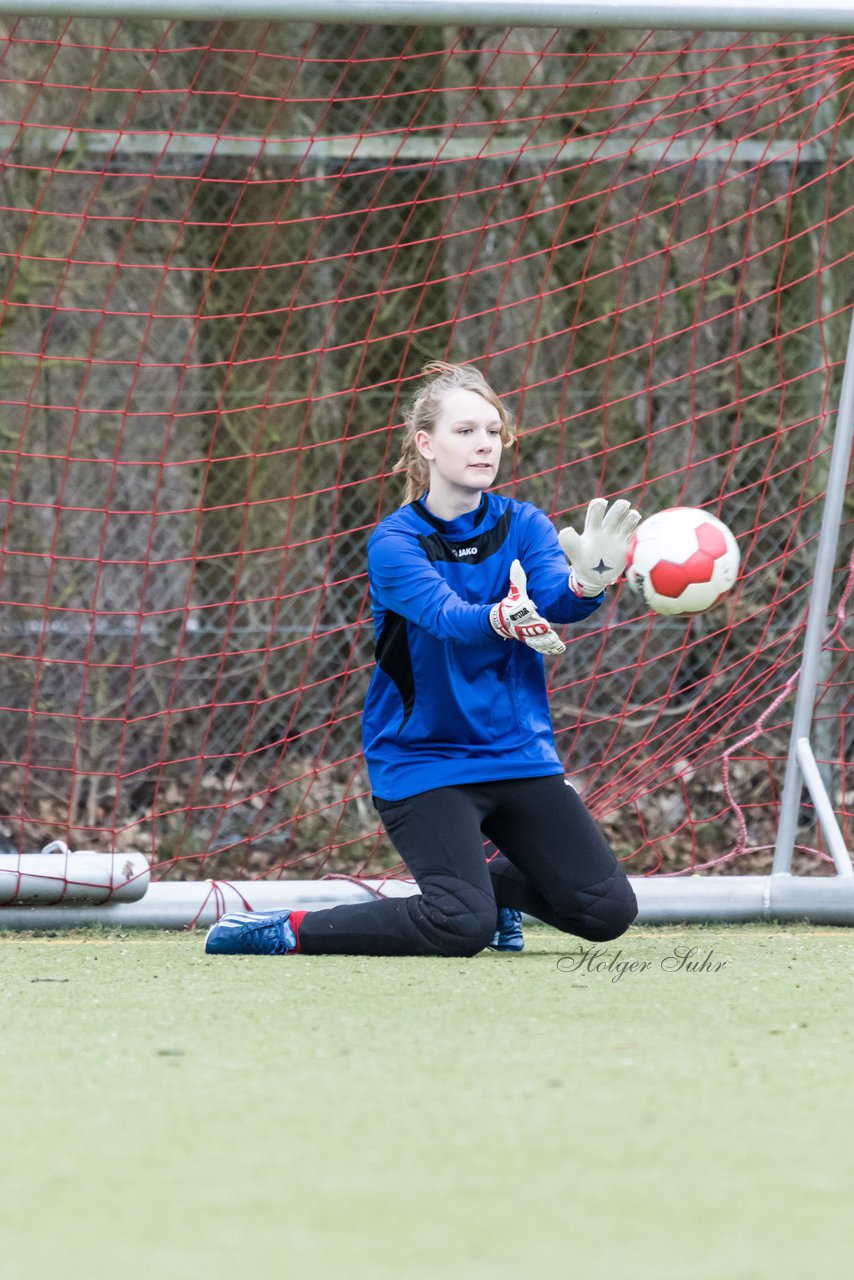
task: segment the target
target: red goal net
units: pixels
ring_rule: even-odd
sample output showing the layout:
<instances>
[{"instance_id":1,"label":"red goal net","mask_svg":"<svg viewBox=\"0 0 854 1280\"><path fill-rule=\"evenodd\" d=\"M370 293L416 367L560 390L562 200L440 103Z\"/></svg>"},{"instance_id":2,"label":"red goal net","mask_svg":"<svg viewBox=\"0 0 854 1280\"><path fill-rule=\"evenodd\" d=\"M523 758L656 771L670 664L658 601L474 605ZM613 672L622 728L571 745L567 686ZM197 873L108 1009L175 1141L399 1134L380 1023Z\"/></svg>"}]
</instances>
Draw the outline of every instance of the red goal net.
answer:
<instances>
[{"instance_id":1,"label":"red goal net","mask_svg":"<svg viewBox=\"0 0 854 1280\"><path fill-rule=\"evenodd\" d=\"M22 19L3 24L0 57L2 311L0 315L0 849L30 851L58 837L73 847L146 852L160 877L358 874L391 868L395 858L377 825L359 745L360 711L373 660L364 553L371 527L403 498L395 475L403 402L426 359L474 360L519 414L520 438L499 479L499 490L539 504L559 524L577 521L592 494L628 497L647 514L673 504L700 506L726 520L741 544L743 574L724 606L689 620L651 616L623 584L588 624L567 631L568 652L549 666L555 727L567 768L631 872L766 868L774 834L854 288L851 41L845 39L657 33ZM814 731L814 748L849 846L854 825L850 499L835 574ZM821 870L828 863L811 804L803 802L797 867Z\"/></svg>"}]
</instances>

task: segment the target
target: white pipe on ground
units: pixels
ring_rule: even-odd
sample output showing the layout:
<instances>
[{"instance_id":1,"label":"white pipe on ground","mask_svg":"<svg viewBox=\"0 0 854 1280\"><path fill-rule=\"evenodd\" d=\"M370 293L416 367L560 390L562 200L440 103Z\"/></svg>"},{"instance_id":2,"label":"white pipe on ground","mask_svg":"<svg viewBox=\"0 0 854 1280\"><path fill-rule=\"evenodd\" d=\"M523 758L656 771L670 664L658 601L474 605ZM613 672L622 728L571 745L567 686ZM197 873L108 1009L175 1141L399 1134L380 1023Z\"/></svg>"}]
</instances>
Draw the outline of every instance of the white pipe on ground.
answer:
<instances>
[{"instance_id":1,"label":"white pipe on ground","mask_svg":"<svg viewBox=\"0 0 854 1280\"><path fill-rule=\"evenodd\" d=\"M148 860L140 853L108 853L89 851L70 851L64 843L55 840L39 853L0 854L0 906L45 907L68 903L83 904L129 903L141 899L149 889L150 871Z\"/></svg>"},{"instance_id":2,"label":"white pipe on ground","mask_svg":"<svg viewBox=\"0 0 854 1280\"><path fill-rule=\"evenodd\" d=\"M135 902L113 902L102 906L0 907L0 930L56 930L97 925L121 929L142 928L176 930L208 925L230 910L304 909L370 900L377 896L405 896L417 891L412 881L331 879L318 881L162 882L151 884L144 897ZM763 921L774 919L834 925L854 925L854 877L809 877L778 874L771 876L631 878L640 905L638 924L665 924Z\"/></svg>"}]
</instances>

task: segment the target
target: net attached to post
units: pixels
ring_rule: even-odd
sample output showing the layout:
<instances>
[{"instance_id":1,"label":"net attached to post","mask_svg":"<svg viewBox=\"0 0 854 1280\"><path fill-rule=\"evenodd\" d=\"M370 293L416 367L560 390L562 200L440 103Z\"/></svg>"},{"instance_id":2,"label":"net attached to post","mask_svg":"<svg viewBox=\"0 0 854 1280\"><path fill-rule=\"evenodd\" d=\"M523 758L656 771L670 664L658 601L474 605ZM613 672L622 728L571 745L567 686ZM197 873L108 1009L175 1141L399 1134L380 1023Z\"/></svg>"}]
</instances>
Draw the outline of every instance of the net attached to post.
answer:
<instances>
[{"instance_id":1,"label":"net attached to post","mask_svg":"<svg viewBox=\"0 0 854 1280\"><path fill-rule=\"evenodd\" d=\"M690 620L654 618L623 585L590 623L567 632L568 653L549 668L557 741L570 773L632 873L768 869L852 299L852 47L849 39L746 35L21 19L4 23L0 47L2 319L0 493L0 713L3 722L0 836L6 853L29 852L58 837L74 848L145 852L157 878L382 875L395 859L377 824L360 749L360 711L374 655L364 562L370 528L403 497L392 468L399 446L402 405L426 359L473 360L508 397L522 428L498 489L541 505L559 524L577 521L592 493L628 497L646 513L674 504L701 506L727 521L741 543L743 575L724 606ZM840 544L813 741L848 846L854 807L849 502ZM811 806L803 806L797 869L830 868Z\"/></svg>"}]
</instances>

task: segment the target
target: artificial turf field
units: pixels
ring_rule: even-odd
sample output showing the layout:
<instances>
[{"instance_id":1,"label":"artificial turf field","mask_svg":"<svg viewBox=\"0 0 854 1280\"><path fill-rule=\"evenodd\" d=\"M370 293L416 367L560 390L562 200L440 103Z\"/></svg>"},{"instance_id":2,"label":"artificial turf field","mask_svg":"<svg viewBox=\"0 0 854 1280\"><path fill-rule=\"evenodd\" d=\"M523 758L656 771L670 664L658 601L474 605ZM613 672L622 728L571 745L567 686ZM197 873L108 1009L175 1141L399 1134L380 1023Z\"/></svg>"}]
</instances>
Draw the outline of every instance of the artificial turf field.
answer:
<instances>
[{"instance_id":1,"label":"artificial turf field","mask_svg":"<svg viewBox=\"0 0 854 1280\"><path fill-rule=\"evenodd\" d=\"M584 958L575 939L528 928L522 956L483 954L471 960L205 957L200 934L0 934L0 1072L3 1122L0 1185L0 1274L5 1280L297 1278L477 1280L577 1277L590 1280L778 1280L851 1276L854 1124L851 1078L851 932L837 928L765 926L638 929ZM695 970L679 965L678 948L694 948Z\"/></svg>"}]
</instances>

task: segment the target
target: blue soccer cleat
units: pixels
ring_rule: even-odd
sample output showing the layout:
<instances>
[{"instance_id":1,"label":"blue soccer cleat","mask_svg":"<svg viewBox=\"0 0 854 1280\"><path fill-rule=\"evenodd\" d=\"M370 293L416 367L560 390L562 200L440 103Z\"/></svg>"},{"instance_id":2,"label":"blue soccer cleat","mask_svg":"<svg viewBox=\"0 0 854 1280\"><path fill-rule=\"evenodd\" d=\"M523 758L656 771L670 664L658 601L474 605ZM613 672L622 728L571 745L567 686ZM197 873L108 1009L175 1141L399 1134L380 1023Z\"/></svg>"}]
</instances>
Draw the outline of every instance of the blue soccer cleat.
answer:
<instances>
[{"instance_id":1,"label":"blue soccer cleat","mask_svg":"<svg viewBox=\"0 0 854 1280\"><path fill-rule=\"evenodd\" d=\"M510 908L498 908L497 928L489 948L498 951L521 952L524 947L524 940L522 928L522 916L520 912Z\"/></svg>"},{"instance_id":2,"label":"blue soccer cleat","mask_svg":"<svg viewBox=\"0 0 854 1280\"><path fill-rule=\"evenodd\" d=\"M206 937L205 952L209 954L244 954L283 955L296 950L297 941L295 932L289 921L291 910L280 910L264 912L235 912L224 915L212 926Z\"/></svg>"}]
</instances>

